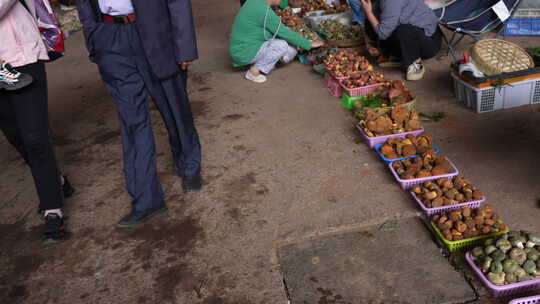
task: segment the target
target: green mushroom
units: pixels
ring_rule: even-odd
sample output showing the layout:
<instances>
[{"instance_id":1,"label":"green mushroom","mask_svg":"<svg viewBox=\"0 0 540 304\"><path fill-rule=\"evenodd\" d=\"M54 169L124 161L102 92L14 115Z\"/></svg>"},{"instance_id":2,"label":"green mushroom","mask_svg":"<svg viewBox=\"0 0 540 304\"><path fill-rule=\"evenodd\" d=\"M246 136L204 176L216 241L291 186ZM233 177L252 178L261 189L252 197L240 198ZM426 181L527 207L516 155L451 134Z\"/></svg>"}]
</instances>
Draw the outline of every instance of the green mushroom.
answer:
<instances>
[{"instance_id":1,"label":"green mushroom","mask_svg":"<svg viewBox=\"0 0 540 304\"><path fill-rule=\"evenodd\" d=\"M472 251L472 256L477 258L482 256L484 255L484 251L482 247L475 247Z\"/></svg>"},{"instance_id":2,"label":"green mushroom","mask_svg":"<svg viewBox=\"0 0 540 304\"><path fill-rule=\"evenodd\" d=\"M484 273L487 273L489 271L491 264L493 260L491 257L487 256L485 256L481 265L481 267Z\"/></svg>"},{"instance_id":3,"label":"green mushroom","mask_svg":"<svg viewBox=\"0 0 540 304\"><path fill-rule=\"evenodd\" d=\"M496 247L506 253L508 251L512 248L512 245L510 241L502 239L499 239L496 244Z\"/></svg>"},{"instance_id":4,"label":"green mushroom","mask_svg":"<svg viewBox=\"0 0 540 304\"><path fill-rule=\"evenodd\" d=\"M502 264L504 271L507 275L510 274L512 274L518 269L519 265L515 261L510 259L506 259Z\"/></svg>"},{"instance_id":5,"label":"green mushroom","mask_svg":"<svg viewBox=\"0 0 540 304\"><path fill-rule=\"evenodd\" d=\"M484 250L485 254L490 255L495 251L498 250L496 249L498 248L493 245L488 245Z\"/></svg>"},{"instance_id":6,"label":"green mushroom","mask_svg":"<svg viewBox=\"0 0 540 304\"><path fill-rule=\"evenodd\" d=\"M520 236L513 237L509 237L509 240L514 247L516 247L523 248L525 243L527 242L527 238L524 238L526 237L520 235Z\"/></svg>"},{"instance_id":7,"label":"green mushroom","mask_svg":"<svg viewBox=\"0 0 540 304\"><path fill-rule=\"evenodd\" d=\"M504 272L500 273L493 273L491 272L487 274L488 279L494 284L500 286L505 284L505 276L506 276Z\"/></svg>"},{"instance_id":8,"label":"green mushroom","mask_svg":"<svg viewBox=\"0 0 540 304\"><path fill-rule=\"evenodd\" d=\"M503 261L506 257L506 255L502 250L498 249L499 250L495 250L491 255L493 261L497 261L499 262Z\"/></svg>"},{"instance_id":9,"label":"green mushroom","mask_svg":"<svg viewBox=\"0 0 540 304\"><path fill-rule=\"evenodd\" d=\"M510 274L506 274L505 279L506 283L512 284L510 283L516 283L518 280L517 276L515 274L511 273Z\"/></svg>"},{"instance_id":10,"label":"green mushroom","mask_svg":"<svg viewBox=\"0 0 540 304\"><path fill-rule=\"evenodd\" d=\"M537 267L539 270L540 268L540 259L536 261Z\"/></svg>"},{"instance_id":11,"label":"green mushroom","mask_svg":"<svg viewBox=\"0 0 540 304\"><path fill-rule=\"evenodd\" d=\"M528 273L531 274L535 272L536 270L536 266L535 262L531 260L527 260L523 265L523 269Z\"/></svg>"},{"instance_id":12,"label":"green mushroom","mask_svg":"<svg viewBox=\"0 0 540 304\"><path fill-rule=\"evenodd\" d=\"M527 253L527 259L530 260L535 261L539 260L540 256L540 254L536 249L532 248L527 248L530 249Z\"/></svg>"},{"instance_id":13,"label":"green mushroom","mask_svg":"<svg viewBox=\"0 0 540 304\"><path fill-rule=\"evenodd\" d=\"M510 250L509 256L512 260L516 261L519 265L523 265L523 263L527 260L527 256L524 250L520 248L512 248L514 249Z\"/></svg>"},{"instance_id":14,"label":"green mushroom","mask_svg":"<svg viewBox=\"0 0 540 304\"><path fill-rule=\"evenodd\" d=\"M527 273L523 268L519 267L518 268L514 273L518 279L523 276L527 275Z\"/></svg>"},{"instance_id":15,"label":"green mushroom","mask_svg":"<svg viewBox=\"0 0 540 304\"><path fill-rule=\"evenodd\" d=\"M484 242L484 246L486 247L494 244L495 243L494 239L490 239L492 238L485 240Z\"/></svg>"},{"instance_id":16,"label":"green mushroom","mask_svg":"<svg viewBox=\"0 0 540 304\"><path fill-rule=\"evenodd\" d=\"M523 276L518 278L518 282L522 282L534 279L531 277L533 276L527 275Z\"/></svg>"},{"instance_id":17,"label":"green mushroom","mask_svg":"<svg viewBox=\"0 0 540 304\"><path fill-rule=\"evenodd\" d=\"M499 261L494 261L493 263L492 261L490 268L490 272L497 274L503 272L503 266L501 262Z\"/></svg>"},{"instance_id":18,"label":"green mushroom","mask_svg":"<svg viewBox=\"0 0 540 304\"><path fill-rule=\"evenodd\" d=\"M530 233L528 233L527 236L529 241L531 241L537 244L538 245L540 245L540 237L537 236L537 235Z\"/></svg>"}]
</instances>

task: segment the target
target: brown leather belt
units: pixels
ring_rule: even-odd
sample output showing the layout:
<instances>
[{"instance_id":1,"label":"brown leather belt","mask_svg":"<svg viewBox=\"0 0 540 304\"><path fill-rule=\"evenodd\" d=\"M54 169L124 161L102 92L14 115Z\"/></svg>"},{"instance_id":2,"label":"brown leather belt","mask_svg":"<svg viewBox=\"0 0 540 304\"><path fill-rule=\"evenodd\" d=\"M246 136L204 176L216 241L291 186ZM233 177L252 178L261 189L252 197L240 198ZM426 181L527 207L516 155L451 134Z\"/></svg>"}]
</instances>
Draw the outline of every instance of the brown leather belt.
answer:
<instances>
[{"instance_id":1,"label":"brown leather belt","mask_svg":"<svg viewBox=\"0 0 540 304\"><path fill-rule=\"evenodd\" d=\"M132 14L119 16L114 16L106 14L102 14L102 20L106 22L117 24L125 24L132 23L136 22L136 16L133 12Z\"/></svg>"}]
</instances>

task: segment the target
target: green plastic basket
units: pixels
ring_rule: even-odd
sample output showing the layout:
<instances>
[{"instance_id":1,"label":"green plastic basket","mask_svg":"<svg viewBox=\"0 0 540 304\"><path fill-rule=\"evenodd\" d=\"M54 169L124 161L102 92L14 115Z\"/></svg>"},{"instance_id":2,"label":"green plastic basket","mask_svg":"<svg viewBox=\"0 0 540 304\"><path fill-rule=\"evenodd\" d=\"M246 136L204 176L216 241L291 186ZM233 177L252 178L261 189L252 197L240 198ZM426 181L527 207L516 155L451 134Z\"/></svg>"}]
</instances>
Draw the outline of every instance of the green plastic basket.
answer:
<instances>
[{"instance_id":1,"label":"green plastic basket","mask_svg":"<svg viewBox=\"0 0 540 304\"><path fill-rule=\"evenodd\" d=\"M344 92L341 98L341 103L342 107L346 109L351 110L354 108L353 103L360 98L360 96L356 97L352 97L348 94L345 92Z\"/></svg>"},{"instance_id":2,"label":"green plastic basket","mask_svg":"<svg viewBox=\"0 0 540 304\"><path fill-rule=\"evenodd\" d=\"M430 223L438 237L447 247L450 252L465 251L473 248L481 244L482 240L494 237L509 232L508 226L504 231L500 232L482 235L475 237L457 241L449 241L445 239L442 233L432 220ZM501 221L499 223L503 224L505 222Z\"/></svg>"}]
</instances>

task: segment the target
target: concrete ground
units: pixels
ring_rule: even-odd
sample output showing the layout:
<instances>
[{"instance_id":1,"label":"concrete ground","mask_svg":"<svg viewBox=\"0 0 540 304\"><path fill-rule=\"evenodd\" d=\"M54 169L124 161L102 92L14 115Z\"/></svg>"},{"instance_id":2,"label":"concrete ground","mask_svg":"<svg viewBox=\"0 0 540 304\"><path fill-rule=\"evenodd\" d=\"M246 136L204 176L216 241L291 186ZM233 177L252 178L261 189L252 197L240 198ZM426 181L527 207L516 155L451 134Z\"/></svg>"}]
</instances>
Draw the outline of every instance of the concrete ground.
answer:
<instances>
[{"instance_id":1,"label":"concrete ground","mask_svg":"<svg viewBox=\"0 0 540 304\"><path fill-rule=\"evenodd\" d=\"M40 221L35 212L37 204L31 176L16 152L2 136L0 154L0 303L185 303L208 304L266 304L287 302L278 256L279 248L315 237L358 229L390 220L416 216L418 209L369 148L362 143L352 127L354 120L323 87L320 77L311 72L308 66L295 63L272 72L266 84L258 85L244 81L241 73L230 68L227 52L228 32L238 5L233 1L193 1L199 37L200 59L192 66L190 84L191 98L204 151L205 190L201 193L184 195L172 166L166 131L157 111L151 106L159 156L158 165L170 209L169 214L137 230L128 232L115 229L114 224L129 211L130 199L125 190L122 169L120 140L114 107L100 80L95 66L88 61L81 34L77 34L68 41L68 55L49 66L50 112L58 161L77 189L77 194L69 200L67 210L71 240L58 246L43 249L39 242ZM418 109L423 112L445 111L446 116L442 121L425 125L445 154L481 189L511 227L540 232L540 218L538 177L540 149L540 106L528 106L480 115L474 113L455 100L448 72L449 60L428 62L426 79L409 85L418 95ZM540 45L538 37L517 40L525 45ZM388 71L388 78L401 78L399 71ZM479 299L485 303L496 303L488 299Z\"/></svg>"}]
</instances>

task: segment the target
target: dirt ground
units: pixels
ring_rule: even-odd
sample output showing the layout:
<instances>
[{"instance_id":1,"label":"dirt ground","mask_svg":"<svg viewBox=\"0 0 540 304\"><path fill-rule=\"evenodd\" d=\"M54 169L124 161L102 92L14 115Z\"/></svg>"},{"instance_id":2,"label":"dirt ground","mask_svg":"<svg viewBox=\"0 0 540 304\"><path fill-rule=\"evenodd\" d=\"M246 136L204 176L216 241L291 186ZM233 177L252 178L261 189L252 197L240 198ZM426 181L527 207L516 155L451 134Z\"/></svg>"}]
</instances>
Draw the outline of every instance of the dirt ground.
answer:
<instances>
[{"instance_id":1,"label":"dirt ground","mask_svg":"<svg viewBox=\"0 0 540 304\"><path fill-rule=\"evenodd\" d=\"M243 80L242 73L231 69L226 52L230 26L239 3L233 1L193 1L199 39L200 59L192 67L190 77L191 99L203 147L205 188L201 193L184 195L172 165L166 130L155 107L151 108L159 155L158 162L160 179L167 194L168 214L134 231L118 231L113 225L130 209L130 199L125 189L122 168L120 139L114 107L99 78L96 67L88 61L80 33L70 38L66 57L48 66L51 125L59 164L77 189L77 194L66 202L71 240L58 246L42 248L39 242L40 220L36 214L37 201L31 175L12 147L0 137L0 303L146 303L253 304L287 303L277 254L281 246L316 236L383 223L388 220L415 216L418 209L352 127L354 120L323 87L321 78L297 62L274 71L266 84L258 85ZM426 79L409 85L418 95L418 109L423 112L445 111L446 116L442 121L425 125L443 151L456 163L461 172L479 186L511 227L540 232L539 186L540 126L540 106L529 106L479 115L467 109L455 99L448 71L449 60L428 62ZM540 45L540 38L525 38L517 40L524 45ZM401 79L400 71L388 71L388 78Z\"/></svg>"}]
</instances>

